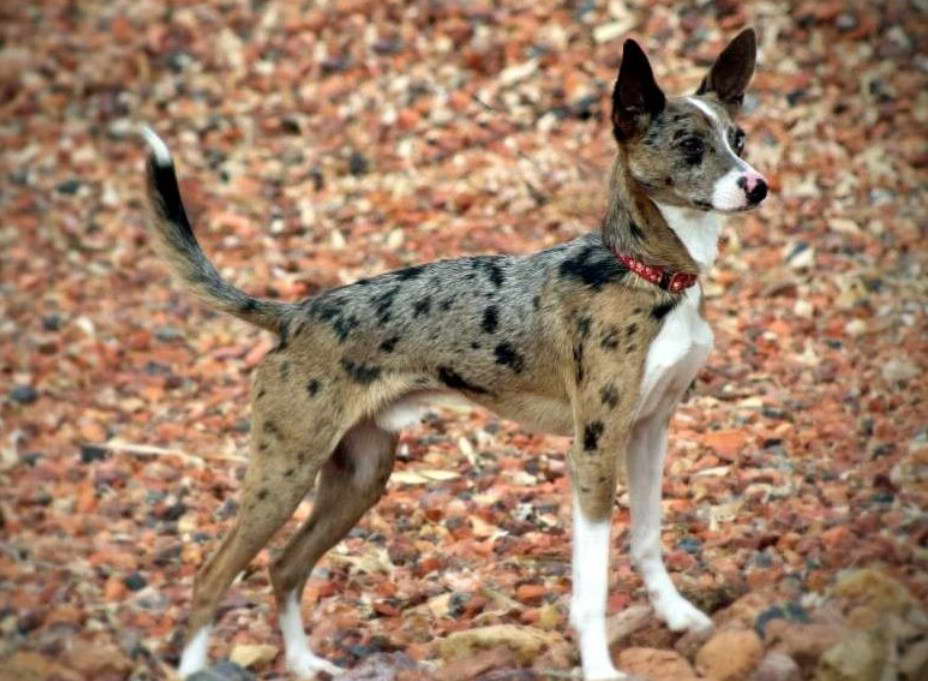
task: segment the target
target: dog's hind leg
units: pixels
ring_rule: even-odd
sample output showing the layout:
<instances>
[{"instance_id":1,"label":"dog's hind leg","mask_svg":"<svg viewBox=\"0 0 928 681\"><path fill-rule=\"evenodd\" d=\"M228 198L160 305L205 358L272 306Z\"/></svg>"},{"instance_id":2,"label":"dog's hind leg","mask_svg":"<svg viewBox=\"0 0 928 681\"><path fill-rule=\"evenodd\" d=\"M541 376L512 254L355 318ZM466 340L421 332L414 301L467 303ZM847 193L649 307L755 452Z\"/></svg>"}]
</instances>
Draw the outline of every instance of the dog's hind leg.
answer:
<instances>
[{"instance_id":1,"label":"dog's hind leg","mask_svg":"<svg viewBox=\"0 0 928 681\"><path fill-rule=\"evenodd\" d=\"M243 484L240 506L234 526L224 539L220 547L200 569L195 580L192 612L188 624L188 638L181 656L179 674L182 679L206 667L209 636L215 612L223 596L233 581L292 514L309 489L326 455L332 449L337 434L332 427L315 425L313 435L292 432L282 420L280 424L262 416L261 410L256 409L252 454Z\"/></svg>"},{"instance_id":2,"label":"dog's hind leg","mask_svg":"<svg viewBox=\"0 0 928 681\"><path fill-rule=\"evenodd\" d=\"M392 468L398 436L376 426L373 421L367 420L355 425L346 433L320 472L313 512L272 565L271 578L279 610L280 624L285 641L287 663L291 672L301 679L313 678L317 672L339 673L339 668L314 654L310 648L300 613L301 596L308 576L319 558L346 535L364 514L380 498Z\"/></svg>"}]
</instances>

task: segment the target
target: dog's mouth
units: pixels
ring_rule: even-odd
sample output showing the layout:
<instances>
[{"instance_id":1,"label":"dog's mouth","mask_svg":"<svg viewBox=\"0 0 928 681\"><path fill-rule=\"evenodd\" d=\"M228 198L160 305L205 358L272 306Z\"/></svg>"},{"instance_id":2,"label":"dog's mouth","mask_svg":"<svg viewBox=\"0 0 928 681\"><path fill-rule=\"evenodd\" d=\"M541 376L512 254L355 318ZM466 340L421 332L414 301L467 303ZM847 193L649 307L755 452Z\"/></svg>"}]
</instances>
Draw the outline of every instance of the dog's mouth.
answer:
<instances>
[{"instance_id":1,"label":"dog's mouth","mask_svg":"<svg viewBox=\"0 0 928 681\"><path fill-rule=\"evenodd\" d=\"M748 212L757 209L761 204L746 204L745 206L734 208L717 208L709 202L698 200L692 200L691 205L697 210L704 212L714 212L722 214L736 214Z\"/></svg>"}]
</instances>

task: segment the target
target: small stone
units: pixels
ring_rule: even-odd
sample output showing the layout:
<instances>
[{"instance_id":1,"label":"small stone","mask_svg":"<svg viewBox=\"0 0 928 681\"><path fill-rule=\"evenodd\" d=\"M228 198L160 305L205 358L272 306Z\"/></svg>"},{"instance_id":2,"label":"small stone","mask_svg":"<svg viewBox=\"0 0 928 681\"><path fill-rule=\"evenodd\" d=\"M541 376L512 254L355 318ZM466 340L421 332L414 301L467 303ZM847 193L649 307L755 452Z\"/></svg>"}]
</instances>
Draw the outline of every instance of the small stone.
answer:
<instances>
[{"instance_id":1,"label":"small stone","mask_svg":"<svg viewBox=\"0 0 928 681\"><path fill-rule=\"evenodd\" d=\"M238 644L233 647L230 656L231 661L242 667L247 668L268 663L274 660L280 651L276 646L268 644Z\"/></svg>"},{"instance_id":2,"label":"small stone","mask_svg":"<svg viewBox=\"0 0 928 681\"><path fill-rule=\"evenodd\" d=\"M122 580L127 588L132 591L138 591L147 586L147 581L144 576L138 572L134 572L126 577Z\"/></svg>"},{"instance_id":3,"label":"small stone","mask_svg":"<svg viewBox=\"0 0 928 681\"><path fill-rule=\"evenodd\" d=\"M354 150L349 158L349 170L352 175L357 176L361 176L367 174L369 170L369 163L366 157L361 152Z\"/></svg>"},{"instance_id":4,"label":"small stone","mask_svg":"<svg viewBox=\"0 0 928 681\"><path fill-rule=\"evenodd\" d=\"M640 647L634 647L623 650L618 657L618 668L624 672L639 675L651 681L696 681L697 677L690 663L681 655L674 651Z\"/></svg>"},{"instance_id":5,"label":"small stone","mask_svg":"<svg viewBox=\"0 0 928 681\"><path fill-rule=\"evenodd\" d=\"M85 445L81 447L80 454L81 462L86 464L95 461L104 459L106 455L106 449L92 445Z\"/></svg>"},{"instance_id":6,"label":"small stone","mask_svg":"<svg viewBox=\"0 0 928 681\"><path fill-rule=\"evenodd\" d=\"M763 646L760 639L754 631L743 629L728 629L717 633L700 649L696 656L696 670L705 677L714 681L743 681L758 664L763 654Z\"/></svg>"},{"instance_id":7,"label":"small stone","mask_svg":"<svg viewBox=\"0 0 928 681\"><path fill-rule=\"evenodd\" d=\"M76 179L71 179L58 184L56 188L57 191L63 194L70 195L76 194L82 183Z\"/></svg>"},{"instance_id":8,"label":"small stone","mask_svg":"<svg viewBox=\"0 0 928 681\"><path fill-rule=\"evenodd\" d=\"M751 676L749 681L801 681L801 672L797 663L786 653L774 650L768 652Z\"/></svg>"},{"instance_id":9,"label":"small stone","mask_svg":"<svg viewBox=\"0 0 928 681\"><path fill-rule=\"evenodd\" d=\"M894 358L886 362L881 369L882 376L887 382L894 383L898 381L904 381L913 379L919 375L919 368L906 359Z\"/></svg>"},{"instance_id":10,"label":"small stone","mask_svg":"<svg viewBox=\"0 0 928 681\"><path fill-rule=\"evenodd\" d=\"M593 31L593 35L595 42L600 43L608 42L621 36L633 28L637 22L635 18L628 14L625 19L610 22L597 26Z\"/></svg>"},{"instance_id":11,"label":"small stone","mask_svg":"<svg viewBox=\"0 0 928 681\"><path fill-rule=\"evenodd\" d=\"M27 385L20 385L14 387L9 394L10 398L15 402L22 404L30 404L35 402L38 398L38 393L34 387Z\"/></svg>"},{"instance_id":12,"label":"small stone","mask_svg":"<svg viewBox=\"0 0 928 681\"><path fill-rule=\"evenodd\" d=\"M164 326L159 328L155 332L155 337L162 342L169 342L181 339L183 338L183 332L172 326Z\"/></svg>"},{"instance_id":13,"label":"small stone","mask_svg":"<svg viewBox=\"0 0 928 681\"><path fill-rule=\"evenodd\" d=\"M185 680L188 681L256 681L256 677L243 668L239 665L229 660L221 660L208 669L197 672Z\"/></svg>"}]
</instances>

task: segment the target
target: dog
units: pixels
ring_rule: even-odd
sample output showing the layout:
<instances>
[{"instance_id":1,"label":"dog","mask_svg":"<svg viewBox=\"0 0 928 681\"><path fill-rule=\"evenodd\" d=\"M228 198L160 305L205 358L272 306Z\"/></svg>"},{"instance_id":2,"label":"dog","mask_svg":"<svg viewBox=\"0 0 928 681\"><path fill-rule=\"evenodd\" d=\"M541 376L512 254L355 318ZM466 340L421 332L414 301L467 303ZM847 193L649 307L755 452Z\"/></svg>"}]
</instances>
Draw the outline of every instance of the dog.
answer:
<instances>
[{"instance_id":1,"label":"dog","mask_svg":"<svg viewBox=\"0 0 928 681\"><path fill-rule=\"evenodd\" d=\"M609 572L610 521L617 481L627 480L631 511L631 553L656 614L673 631L710 629L712 620L678 593L663 563L660 532L662 471L669 419L713 346L713 334L703 316L699 276L714 264L723 215L757 208L768 192L767 180L742 158L746 134L733 122L755 68L756 35L746 28L720 54L693 96L667 97L656 83L648 58L636 41L626 40L612 99L611 124L618 151L611 173L608 208L599 231L535 254L466 257L414 266L365 279L294 303L255 298L227 283L202 252L185 212L170 151L150 128L142 129L149 146L147 178L153 240L182 282L210 306L275 333L280 341L256 368L253 382L251 452L236 523L197 575L179 673L183 679L205 667L212 620L223 595L316 483L314 510L270 566L289 670L302 680L341 670L310 650L300 614L301 594L314 564L350 530L381 495L390 476L399 430L418 420L431 400L452 395L534 428L575 438L568 459L573 492L572 592L569 621L577 632L584 680L631 679L614 666L608 650L605 620Z\"/></svg>"}]
</instances>

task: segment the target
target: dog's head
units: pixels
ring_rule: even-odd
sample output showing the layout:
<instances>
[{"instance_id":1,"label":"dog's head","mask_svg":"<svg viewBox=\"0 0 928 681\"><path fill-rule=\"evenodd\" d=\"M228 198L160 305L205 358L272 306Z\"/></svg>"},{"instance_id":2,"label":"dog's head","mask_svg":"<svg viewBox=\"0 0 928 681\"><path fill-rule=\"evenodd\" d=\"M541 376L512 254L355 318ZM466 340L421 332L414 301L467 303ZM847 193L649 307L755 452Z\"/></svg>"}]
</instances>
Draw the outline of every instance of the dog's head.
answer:
<instances>
[{"instance_id":1,"label":"dog's head","mask_svg":"<svg viewBox=\"0 0 928 681\"><path fill-rule=\"evenodd\" d=\"M768 186L763 176L742 158L746 134L733 120L741 106L745 90L754 72L756 53L756 38L753 29L745 29L723 50L694 95L667 98L657 84L646 55L634 40L626 40L619 72L613 93L613 132L633 178L639 182L651 198L659 203L727 213L747 210L757 206L766 197Z\"/></svg>"}]
</instances>

